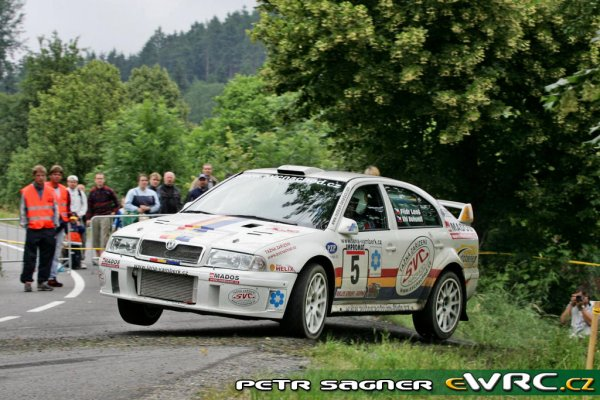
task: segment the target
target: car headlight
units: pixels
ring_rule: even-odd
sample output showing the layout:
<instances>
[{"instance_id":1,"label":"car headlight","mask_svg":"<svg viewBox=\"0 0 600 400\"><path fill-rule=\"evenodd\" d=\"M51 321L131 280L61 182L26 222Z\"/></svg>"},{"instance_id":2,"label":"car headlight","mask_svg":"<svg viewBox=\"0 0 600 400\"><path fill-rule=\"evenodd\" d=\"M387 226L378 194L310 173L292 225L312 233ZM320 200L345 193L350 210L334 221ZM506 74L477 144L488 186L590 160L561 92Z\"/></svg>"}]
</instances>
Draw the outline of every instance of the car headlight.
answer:
<instances>
[{"instance_id":1,"label":"car headlight","mask_svg":"<svg viewBox=\"0 0 600 400\"><path fill-rule=\"evenodd\" d=\"M107 252L130 256L135 256L136 249L139 239L133 238L113 236L109 242L106 248Z\"/></svg>"},{"instance_id":2,"label":"car headlight","mask_svg":"<svg viewBox=\"0 0 600 400\"><path fill-rule=\"evenodd\" d=\"M266 269L266 261L263 257L242 253L217 249L213 249L209 254L207 262L208 265L217 268L225 268L243 270L247 270L262 271Z\"/></svg>"}]
</instances>

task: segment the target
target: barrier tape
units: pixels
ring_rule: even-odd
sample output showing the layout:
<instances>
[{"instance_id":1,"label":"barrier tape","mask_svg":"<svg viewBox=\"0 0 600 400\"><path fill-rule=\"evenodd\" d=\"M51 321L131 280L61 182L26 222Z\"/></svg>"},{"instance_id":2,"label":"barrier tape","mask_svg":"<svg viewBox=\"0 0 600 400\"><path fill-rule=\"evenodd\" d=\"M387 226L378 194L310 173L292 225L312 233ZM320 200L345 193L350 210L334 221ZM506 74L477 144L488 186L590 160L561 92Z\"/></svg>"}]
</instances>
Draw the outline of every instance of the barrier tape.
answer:
<instances>
[{"instance_id":1,"label":"barrier tape","mask_svg":"<svg viewBox=\"0 0 600 400\"><path fill-rule=\"evenodd\" d=\"M65 247L62 249L69 250L105 250L105 248L92 248L94 247L86 248L73 248ZM25 242L0 239L0 243L1 242L12 244L18 244L23 245L26 243Z\"/></svg>"},{"instance_id":2,"label":"barrier tape","mask_svg":"<svg viewBox=\"0 0 600 400\"><path fill-rule=\"evenodd\" d=\"M573 260L567 260L566 262L570 264L589 266L600 267L600 263L596 263L588 262ZM500 252L486 251L481 251L480 250L479 255L493 255L510 256L514 256L517 254L511 253ZM548 258L540 256L536 256L535 259L549 260L553 260L550 258Z\"/></svg>"},{"instance_id":3,"label":"barrier tape","mask_svg":"<svg viewBox=\"0 0 600 400\"><path fill-rule=\"evenodd\" d=\"M478 255L490 255L511 256L515 256L515 253L498 252L488 251L480 251ZM600 263L595 263L573 260L567 260L567 263L571 264L589 266L600 267ZM70 250L105 250L105 248L70 248L66 247L63 249ZM0 242L15 244L19 244L24 245L24 242L0 239ZM535 259L544 259L551 260L551 259L539 256L536 256Z\"/></svg>"}]
</instances>

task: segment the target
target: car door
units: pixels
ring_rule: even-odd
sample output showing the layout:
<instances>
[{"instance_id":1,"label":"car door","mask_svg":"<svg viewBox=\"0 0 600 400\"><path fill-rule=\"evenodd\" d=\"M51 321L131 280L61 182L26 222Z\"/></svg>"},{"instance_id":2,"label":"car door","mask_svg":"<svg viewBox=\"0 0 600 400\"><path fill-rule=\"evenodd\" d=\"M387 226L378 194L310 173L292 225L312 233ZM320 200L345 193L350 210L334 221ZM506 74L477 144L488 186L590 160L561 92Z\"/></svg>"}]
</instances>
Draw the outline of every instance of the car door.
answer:
<instances>
[{"instance_id":1,"label":"car door","mask_svg":"<svg viewBox=\"0 0 600 400\"><path fill-rule=\"evenodd\" d=\"M411 188L394 185L384 185L384 191L389 201L394 215L393 222L396 226L395 235L395 242L398 248L399 259L395 285L396 297L411 300L425 299L427 296L436 276L434 261L437 253L442 249L448 232L443 228L440 216L437 210L431 202Z\"/></svg>"},{"instance_id":2,"label":"car door","mask_svg":"<svg viewBox=\"0 0 600 400\"><path fill-rule=\"evenodd\" d=\"M342 245L342 267L341 286L336 289L335 300L354 299L361 299L361 303L367 300L380 299L385 296L385 289L393 290L395 282L395 274L399 260L397 248L394 244L396 233L390 229L389 216L391 215L386 205L380 185L376 184L366 184L354 188L344 212L344 216L357 222L359 232L354 235L341 235L340 241Z\"/></svg>"}]
</instances>

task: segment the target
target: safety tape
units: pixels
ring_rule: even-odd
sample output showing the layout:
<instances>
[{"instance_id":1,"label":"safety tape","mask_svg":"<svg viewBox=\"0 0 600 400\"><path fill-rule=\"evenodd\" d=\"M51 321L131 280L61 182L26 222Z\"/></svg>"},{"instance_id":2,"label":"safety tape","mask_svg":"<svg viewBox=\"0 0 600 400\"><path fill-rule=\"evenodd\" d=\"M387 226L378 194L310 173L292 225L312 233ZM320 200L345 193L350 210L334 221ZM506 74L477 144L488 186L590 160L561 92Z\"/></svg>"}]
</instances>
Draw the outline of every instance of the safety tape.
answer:
<instances>
[{"instance_id":1,"label":"safety tape","mask_svg":"<svg viewBox=\"0 0 600 400\"><path fill-rule=\"evenodd\" d=\"M567 260L566 262L570 264L589 266L600 267L600 263L596 263L588 262L573 260ZM514 256L517 254L511 253L499 252L485 251L481 251L480 250L479 255L491 255L510 256ZM551 258L542 257L540 256L536 256L535 259L552 260Z\"/></svg>"},{"instance_id":2,"label":"safety tape","mask_svg":"<svg viewBox=\"0 0 600 400\"><path fill-rule=\"evenodd\" d=\"M511 256L515 256L515 253L498 252L488 251L480 251L478 255L490 255ZM573 260L567 260L567 263L571 264L589 266L600 267L600 263L595 263ZM69 250L103 250L106 248L63 248ZM16 244L20 244L24 245L24 242L0 239L0 243L1 242ZM551 260L550 258L540 257L542 256L536 256L535 259L544 259Z\"/></svg>"},{"instance_id":3,"label":"safety tape","mask_svg":"<svg viewBox=\"0 0 600 400\"><path fill-rule=\"evenodd\" d=\"M94 247L86 248L73 248L65 247L62 249L69 250L105 250L105 248L92 248ZM18 244L23 245L26 243L25 242L0 239L0 243L1 242L12 244Z\"/></svg>"}]
</instances>

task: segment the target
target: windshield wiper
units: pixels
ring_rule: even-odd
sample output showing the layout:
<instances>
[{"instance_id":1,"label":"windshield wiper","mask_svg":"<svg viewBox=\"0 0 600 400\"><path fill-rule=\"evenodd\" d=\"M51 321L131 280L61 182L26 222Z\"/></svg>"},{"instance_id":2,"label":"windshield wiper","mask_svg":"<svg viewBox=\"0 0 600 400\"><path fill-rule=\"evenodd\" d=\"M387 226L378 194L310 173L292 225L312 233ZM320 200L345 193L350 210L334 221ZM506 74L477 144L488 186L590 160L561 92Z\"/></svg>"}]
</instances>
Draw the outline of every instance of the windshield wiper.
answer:
<instances>
[{"instance_id":1,"label":"windshield wiper","mask_svg":"<svg viewBox=\"0 0 600 400\"><path fill-rule=\"evenodd\" d=\"M279 223L296 226L298 224L297 223L269 218L262 217L254 215L228 215L234 217L251 219L255 219L263 221Z\"/></svg>"},{"instance_id":2,"label":"windshield wiper","mask_svg":"<svg viewBox=\"0 0 600 400\"><path fill-rule=\"evenodd\" d=\"M185 210L181 212L184 213L199 213L211 215L215 215L213 213L205 212L207 211L190 210Z\"/></svg>"}]
</instances>

